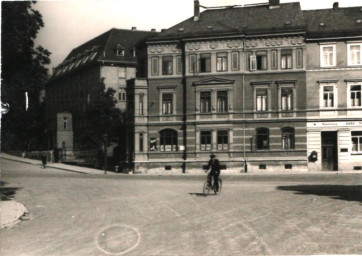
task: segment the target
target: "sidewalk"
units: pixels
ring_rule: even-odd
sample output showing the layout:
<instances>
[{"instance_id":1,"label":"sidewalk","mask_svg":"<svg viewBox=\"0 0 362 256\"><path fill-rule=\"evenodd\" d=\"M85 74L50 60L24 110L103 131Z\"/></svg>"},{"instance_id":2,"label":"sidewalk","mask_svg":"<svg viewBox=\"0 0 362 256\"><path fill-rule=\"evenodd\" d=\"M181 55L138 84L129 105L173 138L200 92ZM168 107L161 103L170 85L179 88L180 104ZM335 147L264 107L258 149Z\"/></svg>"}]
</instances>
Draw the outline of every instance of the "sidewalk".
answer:
<instances>
[{"instance_id":1,"label":"sidewalk","mask_svg":"<svg viewBox=\"0 0 362 256\"><path fill-rule=\"evenodd\" d=\"M46 167L51 168L74 172L78 173L89 174L103 174L104 172L103 170L88 168L79 166L69 165L61 163L47 163ZM19 157L10 155L5 153L1 153L1 158L14 161L31 164L33 165L37 165L41 166L42 164L40 160L37 160Z\"/></svg>"}]
</instances>

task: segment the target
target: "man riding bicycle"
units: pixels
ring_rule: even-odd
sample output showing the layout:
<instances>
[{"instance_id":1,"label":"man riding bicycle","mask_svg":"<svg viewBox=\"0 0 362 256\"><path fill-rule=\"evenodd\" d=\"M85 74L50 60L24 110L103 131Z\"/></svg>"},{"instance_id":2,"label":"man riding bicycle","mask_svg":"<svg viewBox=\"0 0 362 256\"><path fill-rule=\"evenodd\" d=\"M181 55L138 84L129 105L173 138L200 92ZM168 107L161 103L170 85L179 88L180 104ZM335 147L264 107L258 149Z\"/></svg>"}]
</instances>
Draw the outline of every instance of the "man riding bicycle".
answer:
<instances>
[{"instance_id":1,"label":"man riding bicycle","mask_svg":"<svg viewBox=\"0 0 362 256\"><path fill-rule=\"evenodd\" d=\"M219 191L219 183L218 183L220 172L220 164L218 159L216 159L214 154L212 153L210 156L210 160L209 160L206 172L209 170L211 170L210 171L207 178L208 186L211 187L211 180L213 177L214 181L214 184L216 191Z\"/></svg>"}]
</instances>

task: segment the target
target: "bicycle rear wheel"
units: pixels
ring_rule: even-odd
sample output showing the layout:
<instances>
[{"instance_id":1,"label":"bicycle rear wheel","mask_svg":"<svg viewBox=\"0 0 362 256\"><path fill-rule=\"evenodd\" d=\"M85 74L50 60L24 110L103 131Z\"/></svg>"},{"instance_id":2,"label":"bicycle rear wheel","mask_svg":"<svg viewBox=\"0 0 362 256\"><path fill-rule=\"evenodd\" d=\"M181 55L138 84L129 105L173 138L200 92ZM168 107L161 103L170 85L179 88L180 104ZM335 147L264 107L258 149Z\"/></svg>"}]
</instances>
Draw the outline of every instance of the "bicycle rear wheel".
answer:
<instances>
[{"instance_id":1,"label":"bicycle rear wheel","mask_svg":"<svg viewBox=\"0 0 362 256\"><path fill-rule=\"evenodd\" d=\"M205 182L203 188L203 193L205 196L209 194L210 190L210 185L209 187L208 182Z\"/></svg>"},{"instance_id":2,"label":"bicycle rear wheel","mask_svg":"<svg viewBox=\"0 0 362 256\"><path fill-rule=\"evenodd\" d=\"M220 194L221 194L222 188L222 181L219 177L219 189L217 193Z\"/></svg>"}]
</instances>

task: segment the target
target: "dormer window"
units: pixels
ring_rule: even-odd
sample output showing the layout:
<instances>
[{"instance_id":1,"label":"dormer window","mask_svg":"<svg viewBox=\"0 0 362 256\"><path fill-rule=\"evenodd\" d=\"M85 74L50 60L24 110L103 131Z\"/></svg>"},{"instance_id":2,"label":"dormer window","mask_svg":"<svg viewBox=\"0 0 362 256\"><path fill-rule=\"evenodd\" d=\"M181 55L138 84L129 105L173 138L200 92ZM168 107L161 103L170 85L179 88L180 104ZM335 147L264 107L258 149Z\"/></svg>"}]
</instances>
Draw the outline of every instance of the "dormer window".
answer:
<instances>
[{"instance_id":1,"label":"dormer window","mask_svg":"<svg viewBox=\"0 0 362 256\"><path fill-rule=\"evenodd\" d=\"M116 51L116 55L119 56L124 56L125 52L124 49L117 49Z\"/></svg>"}]
</instances>

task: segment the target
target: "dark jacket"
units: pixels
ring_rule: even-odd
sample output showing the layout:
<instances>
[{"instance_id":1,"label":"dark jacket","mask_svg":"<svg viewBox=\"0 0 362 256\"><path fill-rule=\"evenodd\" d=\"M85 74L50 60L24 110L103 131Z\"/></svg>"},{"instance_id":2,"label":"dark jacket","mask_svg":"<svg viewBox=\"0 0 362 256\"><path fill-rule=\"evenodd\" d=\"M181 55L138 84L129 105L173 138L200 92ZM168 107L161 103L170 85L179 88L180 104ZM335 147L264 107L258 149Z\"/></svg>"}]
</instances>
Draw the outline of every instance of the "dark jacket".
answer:
<instances>
[{"instance_id":1,"label":"dark jacket","mask_svg":"<svg viewBox=\"0 0 362 256\"><path fill-rule=\"evenodd\" d=\"M210 159L208 163L208 171L209 169L211 170L210 173L219 174L220 174L220 164L218 159Z\"/></svg>"}]
</instances>

